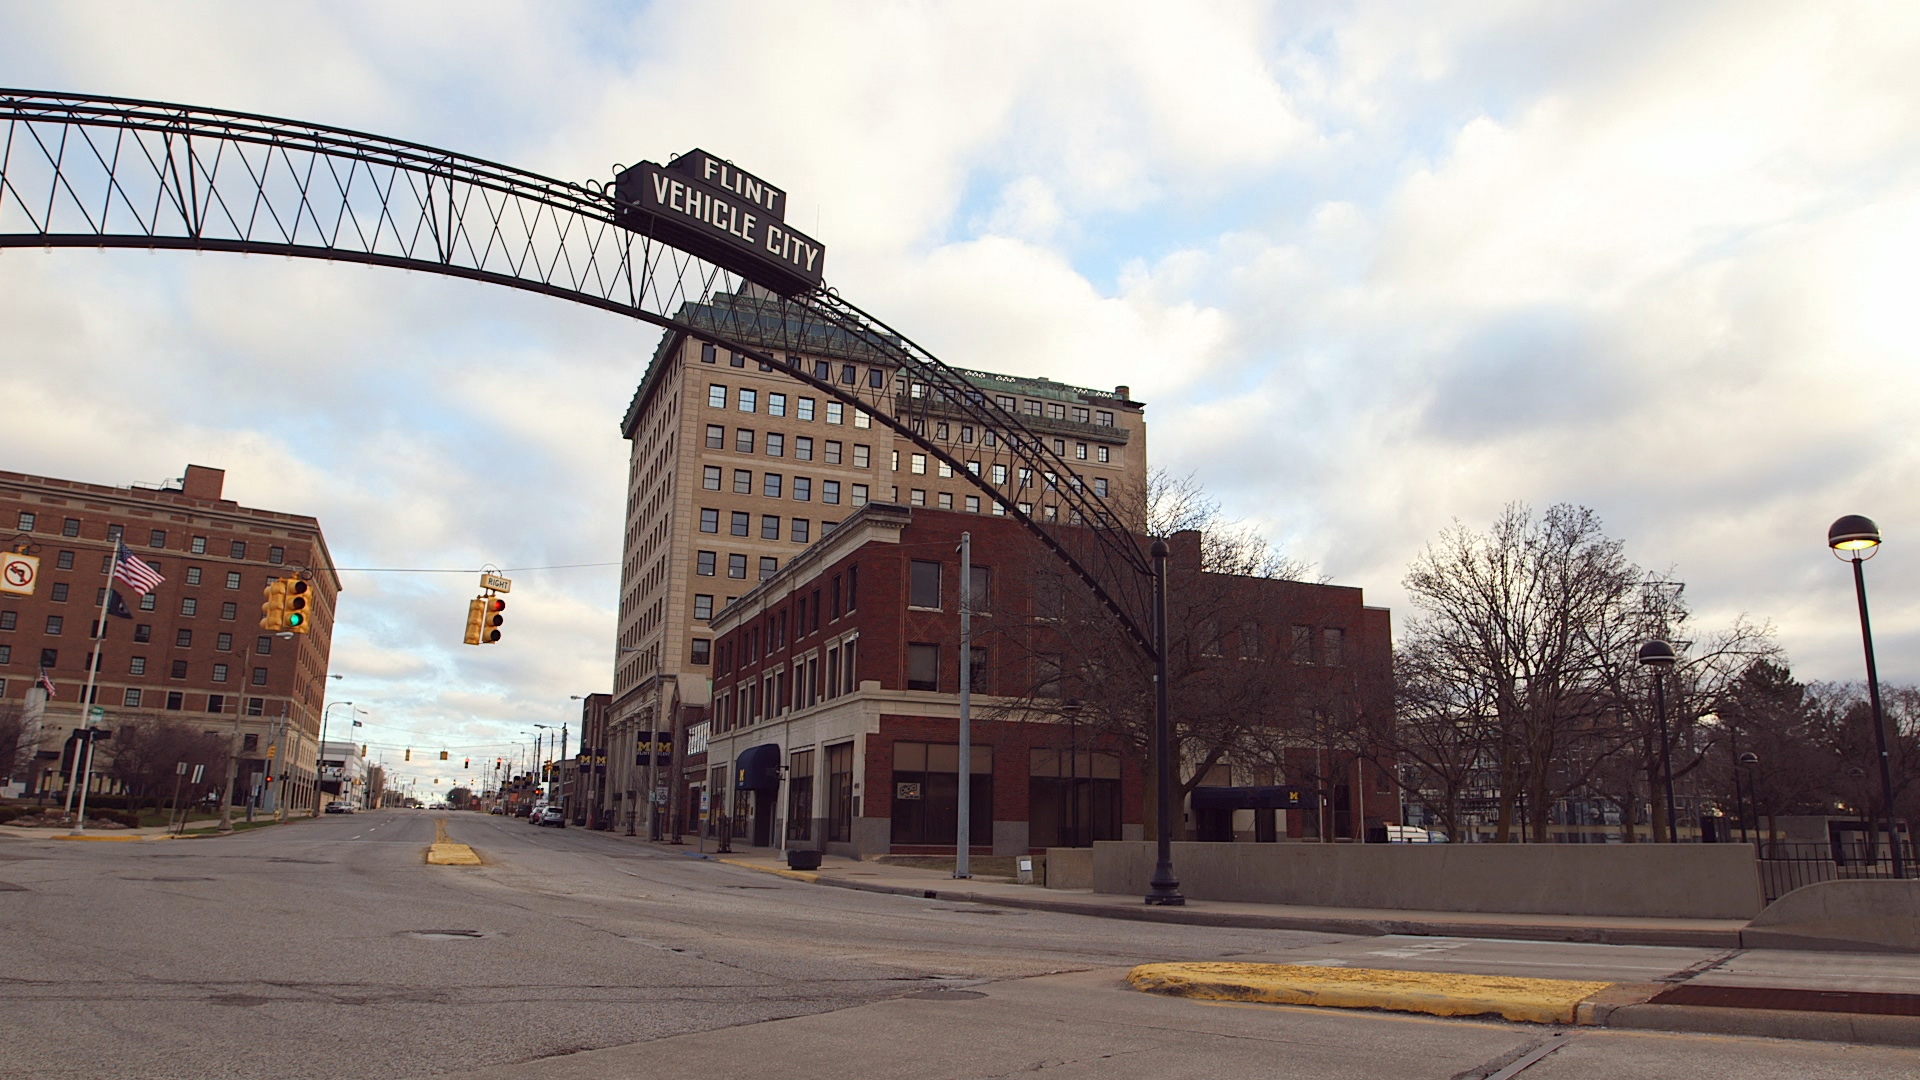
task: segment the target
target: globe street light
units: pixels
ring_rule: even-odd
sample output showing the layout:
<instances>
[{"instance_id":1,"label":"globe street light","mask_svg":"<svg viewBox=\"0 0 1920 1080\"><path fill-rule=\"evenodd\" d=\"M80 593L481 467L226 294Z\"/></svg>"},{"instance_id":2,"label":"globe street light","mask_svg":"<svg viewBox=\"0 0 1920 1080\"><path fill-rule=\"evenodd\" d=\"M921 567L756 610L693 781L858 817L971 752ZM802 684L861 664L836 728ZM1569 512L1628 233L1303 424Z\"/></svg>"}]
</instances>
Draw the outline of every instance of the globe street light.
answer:
<instances>
[{"instance_id":1,"label":"globe street light","mask_svg":"<svg viewBox=\"0 0 1920 1080\"><path fill-rule=\"evenodd\" d=\"M1889 754L1879 690L1862 564L1876 553L1881 541L1881 535L1874 521L1860 515L1846 515L1835 521L1829 528L1828 543L1836 558L1851 561L1861 625L1873 726L1879 758L1881 784L1886 813L1886 824L1894 878L1905 878L1904 858L1899 839Z\"/></svg>"},{"instance_id":2,"label":"globe street light","mask_svg":"<svg viewBox=\"0 0 1920 1080\"><path fill-rule=\"evenodd\" d=\"M1656 694L1656 709L1661 741L1661 759L1669 843L1677 842L1677 820L1671 763L1671 741L1664 700L1664 675L1676 664L1677 656L1671 645L1664 640L1654 639L1646 642L1639 648L1638 661L1653 670Z\"/></svg>"}]
</instances>

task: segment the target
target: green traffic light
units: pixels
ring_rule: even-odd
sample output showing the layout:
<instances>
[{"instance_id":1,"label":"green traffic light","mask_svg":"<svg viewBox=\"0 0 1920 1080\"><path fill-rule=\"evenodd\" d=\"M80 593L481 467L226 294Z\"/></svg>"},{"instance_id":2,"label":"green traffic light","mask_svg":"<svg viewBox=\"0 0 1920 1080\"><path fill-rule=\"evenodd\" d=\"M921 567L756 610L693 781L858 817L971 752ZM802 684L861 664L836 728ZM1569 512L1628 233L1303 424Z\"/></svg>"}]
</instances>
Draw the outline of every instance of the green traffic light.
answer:
<instances>
[{"instance_id":1,"label":"green traffic light","mask_svg":"<svg viewBox=\"0 0 1920 1080\"><path fill-rule=\"evenodd\" d=\"M289 627L297 627L303 624L305 620L304 614L297 612L293 612L286 615L286 622Z\"/></svg>"}]
</instances>

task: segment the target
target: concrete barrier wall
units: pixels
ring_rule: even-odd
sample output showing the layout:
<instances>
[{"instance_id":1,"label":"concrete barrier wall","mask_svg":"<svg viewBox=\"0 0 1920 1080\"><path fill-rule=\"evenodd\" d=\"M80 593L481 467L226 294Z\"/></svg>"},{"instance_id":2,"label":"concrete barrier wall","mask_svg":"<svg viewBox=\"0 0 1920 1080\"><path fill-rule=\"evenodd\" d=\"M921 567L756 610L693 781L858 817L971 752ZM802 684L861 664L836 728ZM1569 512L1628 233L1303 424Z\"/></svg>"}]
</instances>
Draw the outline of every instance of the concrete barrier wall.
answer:
<instances>
[{"instance_id":1,"label":"concrete barrier wall","mask_svg":"<svg viewBox=\"0 0 1920 1080\"><path fill-rule=\"evenodd\" d=\"M1765 906L1753 850L1745 844L1534 845L1459 844L1455 845L1177 842L1171 846L1181 892L1190 898L1346 908L1678 918L1752 918ZM1157 854L1151 842L1107 841L1094 845L1093 888L1097 893L1146 894Z\"/></svg>"},{"instance_id":2,"label":"concrete barrier wall","mask_svg":"<svg viewBox=\"0 0 1920 1080\"><path fill-rule=\"evenodd\" d=\"M1093 885L1093 851L1089 848L1047 848L1045 858L1045 887L1060 889L1090 889Z\"/></svg>"},{"instance_id":3,"label":"concrete barrier wall","mask_svg":"<svg viewBox=\"0 0 1920 1080\"><path fill-rule=\"evenodd\" d=\"M1920 952L1920 880L1850 880L1817 882L1789 892L1762 911L1742 933L1742 944L1751 948L1812 948Z\"/></svg>"}]
</instances>

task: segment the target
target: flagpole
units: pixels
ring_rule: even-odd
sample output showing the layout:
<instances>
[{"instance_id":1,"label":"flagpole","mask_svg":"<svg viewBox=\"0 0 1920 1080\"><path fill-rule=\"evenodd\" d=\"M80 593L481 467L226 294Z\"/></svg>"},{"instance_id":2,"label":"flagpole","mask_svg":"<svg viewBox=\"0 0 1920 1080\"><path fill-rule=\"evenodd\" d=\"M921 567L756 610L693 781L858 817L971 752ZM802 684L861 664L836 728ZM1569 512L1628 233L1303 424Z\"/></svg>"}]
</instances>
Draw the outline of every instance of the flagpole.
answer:
<instances>
[{"instance_id":1,"label":"flagpole","mask_svg":"<svg viewBox=\"0 0 1920 1080\"><path fill-rule=\"evenodd\" d=\"M124 542L116 537L113 551L108 560L107 577L93 639L94 643L91 655L87 658L88 678L81 700L83 725L82 729L85 733L85 765L80 764L81 751L76 748L74 768L80 777L78 783L79 791L78 812L70 835L81 835L84 831L85 813L94 742L92 712L97 673L102 657L109 604L113 594L113 572L118 563L120 549L124 546Z\"/></svg>"}]
</instances>

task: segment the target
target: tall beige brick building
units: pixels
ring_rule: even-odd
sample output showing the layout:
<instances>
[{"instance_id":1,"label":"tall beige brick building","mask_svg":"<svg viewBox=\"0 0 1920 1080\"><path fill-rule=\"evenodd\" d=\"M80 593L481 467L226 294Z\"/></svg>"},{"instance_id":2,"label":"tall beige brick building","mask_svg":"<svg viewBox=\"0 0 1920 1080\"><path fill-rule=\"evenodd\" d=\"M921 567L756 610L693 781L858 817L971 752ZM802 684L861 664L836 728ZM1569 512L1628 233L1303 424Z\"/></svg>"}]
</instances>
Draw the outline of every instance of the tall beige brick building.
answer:
<instances>
[{"instance_id":1,"label":"tall beige brick building","mask_svg":"<svg viewBox=\"0 0 1920 1080\"><path fill-rule=\"evenodd\" d=\"M877 421L869 410L847 405L752 359L676 331L664 336L622 422L631 449L613 696L608 735L604 819L624 828L646 791L649 770L637 763L651 731L667 731L709 702L712 648L708 619L870 501L994 515L1005 511L953 468ZM969 371L959 373L982 395L1012 414L1067 464L1068 475L1034 474L1008 452L1006 434L976 423L961 408L922 395L929 389L897 376L892 359L852 338L812 339L805 355L784 351L784 336L732 333L869 402L872 410L912 416L930 438L1038 521L1070 522L1079 515L1061 504L1060 491L1070 485L1095 502L1139 499L1147 477L1144 408L1123 387L1101 392L1042 379ZM756 303L744 298L722 298L735 322Z\"/></svg>"}]
</instances>

